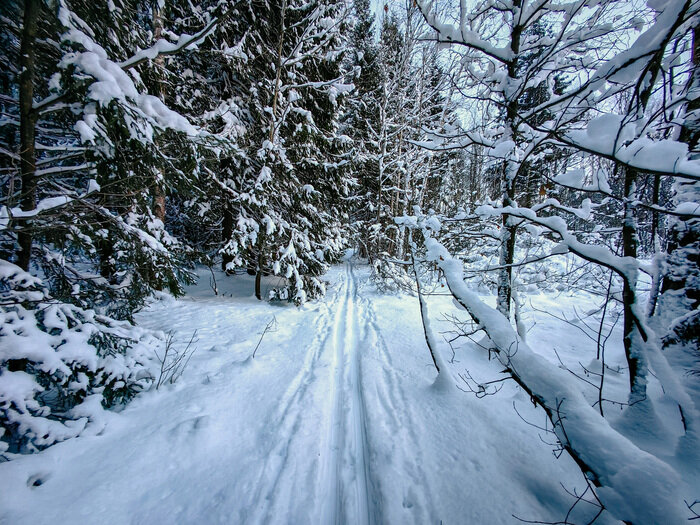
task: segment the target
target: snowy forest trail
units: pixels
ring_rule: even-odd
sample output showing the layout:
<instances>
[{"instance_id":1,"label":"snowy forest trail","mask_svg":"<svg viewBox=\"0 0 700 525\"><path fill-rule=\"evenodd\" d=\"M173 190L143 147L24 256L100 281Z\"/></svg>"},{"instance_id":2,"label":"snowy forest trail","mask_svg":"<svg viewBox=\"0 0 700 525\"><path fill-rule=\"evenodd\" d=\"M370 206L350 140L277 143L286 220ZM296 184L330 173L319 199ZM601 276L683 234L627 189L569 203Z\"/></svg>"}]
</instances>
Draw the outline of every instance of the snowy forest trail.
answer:
<instances>
[{"instance_id":1,"label":"snowy forest trail","mask_svg":"<svg viewBox=\"0 0 700 525\"><path fill-rule=\"evenodd\" d=\"M325 298L298 308L261 302L250 296L252 277L218 278L219 295L213 294L206 271L184 299L161 298L138 315L141 326L171 332L178 349L184 348L194 333L197 350L180 381L139 396L120 413L110 413L104 422L93 422L94 434L68 440L37 454L0 464L0 524L88 523L123 524L197 523L248 524L513 524L514 514L527 519L561 519L572 500L558 485L561 480L568 489L581 488L580 476L571 461L555 459L535 428L518 418L512 407L531 422L540 417L520 390L508 384L499 395L480 400L455 389L440 388L424 341L416 297L378 294L369 280L369 267L347 261L327 274L329 288ZM467 368L475 377L493 377L499 369L468 347L452 361L454 375ZM440 317L459 313L446 297L430 297L434 325L441 330ZM277 328L261 334L274 315ZM251 352L260 343L254 359Z\"/></svg>"},{"instance_id":2,"label":"snowy forest trail","mask_svg":"<svg viewBox=\"0 0 700 525\"><path fill-rule=\"evenodd\" d=\"M360 342L357 337L360 321L357 310L357 284L351 263L346 261L341 282L333 300L315 320L316 336L306 352L303 366L287 388L275 419L279 436L284 436L269 453L256 488L257 500L263 503L252 517L255 523L273 523L278 515L284 513L295 486L290 480L307 481L315 477L315 485L319 499L320 523L353 523L365 525L378 523L369 470L369 448L367 443L365 410L360 379ZM321 430L318 463L312 455L304 457L303 448L299 450L299 456L292 458L289 451L295 451L295 437L306 432L299 429L314 389L321 399L327 391L327 406L321 420L305 422ZM294 468L298 472L286 472Z\"/></svg>"},{"instance_id":3,"label":"snowy forest trail","mask_svg":"<svg viewBox=\"0 0 700 525\"><path fill-rule=\"evenodd\" d=\"M374 515L375 509L371 507L375 502L371 494L372 486L369 469L369 452L367 443L365 409L360 379L359 348L358 334L359 324L356 310L357 284L350 262L345 262L342 298L335 314L332 337L333 367L333 376L330 394L331 416L328 420L319 486L325 487L325 500L320 523L354 523L365 525L375 522Z\"/></svg>"}]
</instances>

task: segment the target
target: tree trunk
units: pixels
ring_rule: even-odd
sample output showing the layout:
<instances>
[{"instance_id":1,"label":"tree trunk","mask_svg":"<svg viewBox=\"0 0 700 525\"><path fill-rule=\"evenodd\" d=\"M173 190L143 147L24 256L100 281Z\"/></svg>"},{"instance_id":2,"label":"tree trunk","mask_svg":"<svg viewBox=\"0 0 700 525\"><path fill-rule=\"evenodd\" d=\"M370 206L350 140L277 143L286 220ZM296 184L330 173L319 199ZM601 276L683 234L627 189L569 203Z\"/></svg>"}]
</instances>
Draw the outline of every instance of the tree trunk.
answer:
<instances>
[{"instance_id":1,"label":"tree trunk","mask_svg":"<svg viewBox=\"0 0 700 525\"><path fill-rule=\"evenodd\" d=\"M382 84L382 101L379 108L380 112L380 133L379 137L380 143L380 150L378 160L378 184L376 214L376 225L381 226L383 190L383 185L385 169L384 161L387 154L387 113L386 108L388 97L386 82ZM374 255L378 257L382 250L381 235L381 230L374 230L376 237L376 250Z\"/></svg>"},{"instance_id":2,"label":"tree trunk","mask_svg":"<svg viewBox=\"0 0 700 525\"><path fill-rule=\"evenodd\" d=\"M653 272L647 310L647 317L653 316L656 309L660 287L661 269L658 261L659 255L662 251L659 236L659 229L660 221L659 212L655 210L652 213L651 236L650 243L654 253L654 259L657 263L653 265ZM660 187L661 179L659 175L654 176L652 203L653 205L658 206L659 202Z\"/></svg>"},{"instance_id":3,"label":"tree trunk","mask_svg":"<svg viewBox=\"0 0 700 525\"><path fill-rule=\"evenodd\" d=\"M696 88L700 83L700 26L693 29L693 40L691 61L693 66L690 82L691 89ZM700 137L700 123L696 115L689 124L687 121L681 130L679 140L688 143L690 151L694 151L697 147ZM700 110L700 98L695 98L688 103L686 110L686 114Z\"/></svg>"},{"instance_id":4,"label":"tree trunk","mask_svg":"<svg viewBox=\"0 0 700 525\"><path fill-rule=\"evenodd\" d=\"M697 347L698 335L700 331L700 316L696 313L700 305L700 223L690 215L671 219L668 233L666 266L662 284L659 310L664 310L676 317L685 314L685 319L672 325L664 340L664 345L679 343L688 344L689 348ZM700 158L697 149L700 139L700 98L696 98L687 103L685 110L685 120L680 131L679 140L688 144L692 159ZM675 202L700 202L700 181L684 180L674 181ZM700 26L693 29L692 64L692 72L689 80L688 93L700 89Z\"/></svg>"},{"instance_id":5,"label":"tree trunk","mask_svg":"<svg viewBox=\"0 0 700 525\"><path fill-rule=\"evenodd\" d=\"M499 273L498 287L497 306L498 311L510 319L512 291L512 266L514 259L515 246L516 242L517 226L512 225L513 219L508 215L504 215L502 221L501 250L499 260L499 266L501 266Z\"/></svg>"},{"instance_id":6,"label":"tree trunk","mask_svg":"<svg viewBox=\"0 0 700 525\"><path fill-rule=\"evenodd\" d=\"M256 271L255 280L255 295L258 300L262 300L261 287L261 281L263 273L263 254L262 249L258 256L258 263Z\"/></svg>"},{"instance_id":7,"label":"tree trunk","mask_svg":"<svg viewBox=\"0 0 700 525\"><path fill-rule=\"evenodd\" d=\"M631 402L643 400L646 396L646 365L643 357L636 347L641 342L637 340L640 335L638 331L637 322L633 310L636 300L636 273L624 280L623 289L623 340L626 358L629 366L630 398ZM630 168L624 168L624 192L625 196L624 215L622 230L622 240L623 256L636 259L638 246L637 225L632 202L636 200L636 190L637 172Z\"/></svg>"},{"instance_id":8,"label":"tree trunk","mask_svg":"<svg viewBox=\"0 0 700 525\"><path fill-rule=\"evenodd\" d=\"M499 260L499 265L503 268L499 271L497 305L497 310L506 317L510 319L512 276L512 266L514 255L517 227L509 215L504 214L502 218L501 248ZM502 183L503 207L514 205L515 187L515 179L520 167L515 159L507 159L505 163ZM519 106L517 95L506 96L504 92L506 109L506 120L505 125L507 136L503 138L515 141L518 127L517 119ZM523 27L516 23L512 30L510 47L514 58L507 65L509 83L517 83L518 65L517 57L519 53L521 36ZM520 8L521 0L516 0L513 5Z\"/></svg>"},{"instance_id":9,"label":"tree trunk","mask_svg":"<svg viewBox=\"0 0 700 525\"><path fill-rule=\"evenodd\" d=\"M286 0L283 0L281 8L280 33L275 66L275 83L272 104L271 120L270 124L269 139L270 143L274 143L276 127L276 114L279 96L282 67L282 55L283 51L285 30L286 30L285 21L287 4Z\"/></svg>"},{"instance_id":10,"label":"tree trunk","mask_svg":"<svg viewBox=\"0 0 700 525\"><path fill-rule=\"evenodd\" d=\"M33 109L36 41L38 16L40 8L40 0L26 0L25 5L20 56L19 98L20 110L20 158L22 190L20 204L22 211L30 211L36 208L36 177L35 136L37 116ZM26 271L30 267L33 238L30 221L23 219L18 235L19 251L16 264Z\"/></svg>"},{"instance_id":11,"label":"tree trunk","mask_svg":"<svg viewBox=\"0 0 700 525\"><path fill-rule=\"evenodd\" d=\"M153 212L155 217L159 219L165 224L166 212L166 196L163 171L158 170L158 174L155 178L152 192L153 194ZM158 0L155 0L152 8L153 26L153 35L156 42L162 37L163 25L163 19ZM157 76L164 65L164 55L158 55L154 60L157 70ZM162 82L159 79L157 88L161 99L164 99L164 90Z\"/></svg>"},{"instance_id":12,"label":"tree trunk","mask_svg":"<svg viewBox=\"0 0 700 525\"><path fill-rule=\"evenodd\" d=\"M155 217L159 219L165 224L166 212L166 200L165 191L162 180L159 180L155 183L153 192L154 196L154 205L153 212Z\"/></svg>"},{"instance_id":13,"label":"tree trunk","mask_svg":"<svg viewBox=\"0 0 700 525\"><path fill-rule=\"evenodd\" d=\"M512 290L512 265L514 261L514 256L517 230L517 226L510 215L505 214L502 216L501 245L499 260L499 265L501 268L499 272L497 302L497 310L509 319L510 317ZM506 161L502 183L503 199L503 206L511 206L515 205L514 199L515 189L515 175L509 173L514 170L511 161Z\"/></svg>"},{"instance_id":14,"label":"tree trunk","mask_svg":"<svg viewBox=\"0 0 700 525\"><path fill-rule=\"evenodd\" d=\"M111 282L114 277L115 269L112 259L114 254L114 244L111 239L107 238L98 240L99 266L99 272L102 277Z\"/></svg>"},{"instance_id":15,"label":"tree trunk","mask_svg":"<svg viewBox=\"0 0 700 525\"><path fill-rule=\"evenodd\" d=\"M233 215L232 211L228 205L224 205L223 213L221 242L225 246L230 241L233 234ZM227 265L233 261L233 257L229 254L224 252L222 255L222 260L221 265L222 271L228 272Z\"/></svg>"},{"instance_id":16,"label":"tree trunk","mask_svg":"<svg viewBox=\"0 0 700 525\"><path fill-rule=\"evenodd\" d=\"M700 287L697 286L700 262L700 226L689 217L680 217L673 221L668 237L667 253L668 269L664 277L662 285L662 294L668 291L677 290L684 290L689 303L689 309L695 309L700 307ZM697 115L700 110L700 98L695 98L689 102L686 108L686 119L680 131L679 141L687 143L691 151L696 150L700 139L700 119ZM698 89L700 85L700 26L694 29L693 34L692 59L693 68L690 80L690 90ZM700 191L700 182L679 180L676 183L676 194L697 195ZM697 152L690 158L698 158Z\"/></svg>"}]
</instances>

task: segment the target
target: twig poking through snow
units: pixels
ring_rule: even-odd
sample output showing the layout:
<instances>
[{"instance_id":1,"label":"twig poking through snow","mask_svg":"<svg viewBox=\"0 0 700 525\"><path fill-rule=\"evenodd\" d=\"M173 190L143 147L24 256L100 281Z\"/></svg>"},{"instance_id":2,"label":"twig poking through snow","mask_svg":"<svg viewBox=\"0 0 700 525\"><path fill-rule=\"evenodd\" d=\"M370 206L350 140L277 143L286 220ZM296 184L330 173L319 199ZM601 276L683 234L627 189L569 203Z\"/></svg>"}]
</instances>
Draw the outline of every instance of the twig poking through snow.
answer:
<instances>
[{"instance_id":1,"label":"twig poking through snow","mask_svg":"<svg viewBox=\"0 0 700 525\"><path fill-rule=\"evenodd\" d=\"M156 384L156 391L162 385L166 383L173 384L181 377L189 361L198 347L191 347L196 341L197 330L195 330L192 335L184 350L179 351L174 348L174 336L172 331L167 334L163 356L161 357L156 350L154 352L160 364L160 372L158 380Z\"/></svg>"},{"instance_id":2,"label":"twig poking through snow","mask_svg":"<svg viewBox=\"0 0 700 525\"><path fill-rule=\"evenodd\" d=\"M266 333L271 332L275 332L277 329L277 323L276 318L274 315L271 320L267 324L264 329L256 346L252 354L252 358L254 358L257 351Z\"/></svg>"}]
</instances>

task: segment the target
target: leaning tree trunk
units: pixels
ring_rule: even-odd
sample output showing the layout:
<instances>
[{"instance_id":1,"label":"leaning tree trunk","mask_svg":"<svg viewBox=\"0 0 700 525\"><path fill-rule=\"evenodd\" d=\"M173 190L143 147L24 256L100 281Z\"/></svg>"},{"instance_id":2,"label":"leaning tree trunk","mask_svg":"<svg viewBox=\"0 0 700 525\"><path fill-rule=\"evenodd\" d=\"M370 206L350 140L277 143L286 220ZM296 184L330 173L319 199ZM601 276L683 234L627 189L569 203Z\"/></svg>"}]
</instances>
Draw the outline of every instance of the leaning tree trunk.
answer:
<instances>
[{"instance_id":1,"label":"leaning tree trunk","mask_svg":"<svg viewBox=\"0 0 700 525\"><path fill-rule=\"evenodd\" d=\"M437 346L434 341L430 326L427 304L425 302L422 291L420 280L416 266L415 255L415 246L412 237L412 231L409 229L408 241L411 259L411 263L413 271L419 303L424 336L427 345L434 365L439 375L441 371L438 361Z\"/></svg>"},{"instance_id":2,"label":"leaning tree trunk","mask_svg":"<svg viewBox=\"0 0 700 525\"><path fill-rule=\"evenodd\" d=\"M36 173L35 138L37 115L33 108L37 26L40 4L40 0L26 0L25 4L20 57L19 97L20 111L20 167L22 187L20 206L23 211L30 211L36 209ZM30 220L24 219L20 224L18 236L19 251L16 264L26 271L30 266L33 237Z\"/></svg>"}]
</instances>

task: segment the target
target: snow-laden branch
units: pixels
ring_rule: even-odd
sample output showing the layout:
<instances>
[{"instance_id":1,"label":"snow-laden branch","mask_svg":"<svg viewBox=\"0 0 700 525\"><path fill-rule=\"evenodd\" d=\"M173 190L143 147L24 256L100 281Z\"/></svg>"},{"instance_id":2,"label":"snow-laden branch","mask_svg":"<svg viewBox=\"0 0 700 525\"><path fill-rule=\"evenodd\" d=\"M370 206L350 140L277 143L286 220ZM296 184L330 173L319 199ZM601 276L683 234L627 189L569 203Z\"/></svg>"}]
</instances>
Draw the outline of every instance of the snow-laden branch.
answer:
<instances>
[{"instance_id":1,"label":"snow-laden branch","mask_svg":"<svg viewBox=\"0 0 700 525\"><path fill-rule=\"evenodd\" d=\"M649 57L663 51L678 28L688 17L697 14L699 8L698 3L691 0L661 0L653 2L659 14L654 24L641 34L629 48L608 61L599 68L592 77L590 82L592 86L596 86L600 82L628 83L635 80L649 66Z\"/></svg>"},{"instance_id":2,"label":"snow-laden branch","mask_svg":"<svg viewBox=\"0 0 700 525\"><path fill-rule=\"evenodd\" d=\"M598 264L612 270L628 283L631 289L635 288L639 266L639 262L636 258L617 256L604 246L593 246L580 242L568 229L566 222L560 217L555 216L547 217L541 217L537 215L536 210L549 206L554 202L546 201L534 209L511 206L496 208L489 205L482 205L474 211L478 214L487 216L494 215L504 215L524 219L530 222L543 227L556 234L561 240L561 244L555 249L557 253L565 253L569 251L590 262ZM633 304L632 311L635 323L643 340L647 342L649 329L645 325L644 316ZM565 210L574 213L572 210Z\"/></svg>"},{"instance_id":3,"label":"snow-laden branch","mask_svg":"<svg viewBox=\"0 0 700 525\"><path fill-rule=\"evenodd\" d=\"M86 192L81 195L69 195L69 194L52 197L48 197L40 200L34 208L30 210L22 210L19 206L11 209L4 206L0 207L0 231L7 229L12 220L29 218L47 214L48 213L64 207L70 204L83 199L88 196L100 190L100 187L96 181L91 179L88 185Z\"/></svg>"},{"instance_id":4,"label":"snow-laden branch","mask_svg":"<svg viewBox=\"0 0 700 525\"><path fill-rule=\"evenodd\" d=\"M64 4L60 6L59 19L68 29L61 38L65 41L73 42L83 47L86 51L68 54L59 65L64 68L71 64L96 80L89 88L89 97L104 105L115 99L123 100L127 97L134 100L144 116L151 118L163 127L185 132L189 135L196 135L197 131L186 118L169 109L165 104L156 97L139 93L127 71L139 65L145 61L154 59L159 56L173 55L183 50L195 47L203 41L215 30L218 20L212 20L200 31L193 35L181 35L175 43L161 38L152 46L135 54L125 61L117 62L110 60L105 50L83 31L77 28L69 11ZM33 104L33 112L38 113L55 110L67 96L65 92L51 95ZM90 139L90 134L84 125L80 136Z\"/></svg>"},{"instance_id":5,"label":"snow-laden branch","mask_svg":"<svg viewBox=\"0 0 700 525\"><path fill-rule=\"evenodd\" d=\"M497 145L497 141L488 138L481 133L477 132L461 131L457 134L449 135L430 131L428 140L421 140L407 139L407 142L416 146L432 151L448 151L458 149L463 149L473 145L483 146L487 148L492 148Z\"/></svg>"},{"instance_id":6,"label":"snow-laden branch","mask_svg":"<svg viewBox=\"0 0 700 525\"><path fill-rule=\"evenodd\" d=\"M576 88L557 96L552 96L547 100L530 109L522 115L523 120L528 121L534 116L546 111L556 114L562 111L568 111L573 107L579 112L591 109L605 100L609 100L611 95L622 91L631 86L636 85L637 89L651 89L649 83L652 79L650 68L657 67L660 63L653 60L662 56L669 43L683 26L700 13L700 3L692 0L660 0L654 3L659 14L654 21L628 48L605 61L593 71L589 77ZM590 153L598 153L594 149Z\"/></svg>"},{"instance_id":7,"label":"snow-laden branch","mask_svg":"<svg viewBox=\"0 0 700 525\"><path fill-rule=\"evenodd\" d=\"M660 140L654 140L647 137L641 137L626 144L615 145L617 134L610 134L617 129L615 119L623 120L616 115L607 114L590 122L586 130L577 130L566 133L554 133L557 141L566 146L573 147L583 152L589 153L612 160L625 166L646 172L695 180L700 180L700 161L689 159L688 144L668 139Z\"/></svg>"},{"instance_id":8,"label":"snow-laden branch","mask_svg":"<svg viewBox=\"0 0 700 525\"><path fill-rule=\"evenodd\" d=\"M37 177L56 174L62 174L75 172L80 171L88 170L94 166L89 163L84 163L79 165L65 166L53 166L48 168L40 169L35 170L35 176ZM55 159L47 159L48 162L51 162Z\"/></svg>"},{"instance_id":9,"label":"snow-laden branch","mask_svg":"<svg viewBox=\"0 0 700 525\"><path fill-rule=\"evenodd\" d=\"M586 400L572 384L567 373L534 352L517 334L506 317L483 302L464 284L462 263L451 256L445 247L432 237L426 237L428 259L436 263L443 272L449 288L455 298L486 333L496 349L496 357L515 380L548 415L558 439L571 456L597 487L597 494L609 512L616 518L629 523L682 523L686 519L682 499L675 490L681 482L680 476L669 465L640 448L613 428Z\"/></svg>"},{"instance_id":10,"label":"snow-laden branch","mask_svg":"<svg viewBox=\"0 0 700 525\"><path fill-rule=\"evenodd\" d=\"M434 0L417 0L417 4L425 21L437 34L437 41L441 43L455 44L476 50L502 63L507 63L512 60L513 56L512 50L506 47L502 48L494 46L487 41L481 38L479 34L469 28L469 22L464 9L460 10L460 14L459 27L452 24L441 22L435 14L434 4Z\"/></svg>"},{"instance_id":11,"label":"snow-laden branch","mask_svg":"<svg viewBox=\"0 0 700 525\"><path fill-rule=\"evenodd\" d=\"M128 59L118 64L124 71L134 67L148 60L153 60L160 56L167 56L176 54L183 50L192 49L203 42L206 38L214 32L218 23L218 19L213 19L201 30L193 35L180 35L177 42L170 42L164 39L160 39L152 46L138 52Z\"/></svg>"},{"instance_id":12,"label":"snow-laden branch","mask_svg":"<svg viewBox=\"0 0 700 525\"><path fill-rule=\"evenodd\" d=\"M595 180L591 184L584 183L585 171L581 169L575 169L557 175L552 177L545 174L546 178L559 186L572 190L589 193L596 193L615 200L619 202L626 202L625 198L614 194L602 170L594 171ZM700 219L700 203L692 202L684 202L680 203L673 209L669 209L659 205L653 204L649 204L639 200L627 202L630 206L642 208L654 212L677 217L685 217L689 219ZM559 206L558 209L564 209Z\"/></svg>"}]
</instances>

